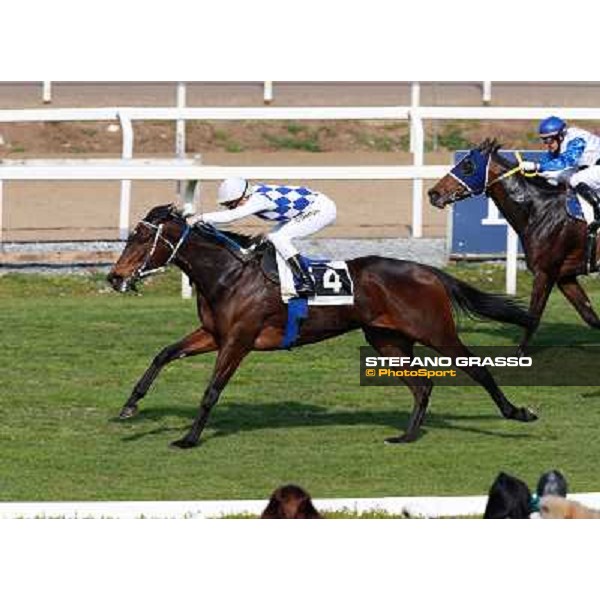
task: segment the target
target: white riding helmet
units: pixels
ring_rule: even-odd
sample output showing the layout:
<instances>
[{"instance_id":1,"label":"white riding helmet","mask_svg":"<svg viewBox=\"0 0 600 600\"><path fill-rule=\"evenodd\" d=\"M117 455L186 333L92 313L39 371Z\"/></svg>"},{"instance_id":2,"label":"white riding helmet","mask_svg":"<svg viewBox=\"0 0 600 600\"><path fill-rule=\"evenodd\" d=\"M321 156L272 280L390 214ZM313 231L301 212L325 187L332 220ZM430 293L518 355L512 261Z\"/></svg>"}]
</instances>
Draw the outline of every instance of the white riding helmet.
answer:
<instances>
[{"instance_id":1,"label":"white riding helmet","mask_svg":"<svg viewBox=\"0 0 600 600\"><path fill-rule=\"evenodd\" d=\"M218 190L218 204L223 204L238 200L245 196L249 188L248 181L242 178L228 178L221 183Z\"/></svg>"}]
</instances>

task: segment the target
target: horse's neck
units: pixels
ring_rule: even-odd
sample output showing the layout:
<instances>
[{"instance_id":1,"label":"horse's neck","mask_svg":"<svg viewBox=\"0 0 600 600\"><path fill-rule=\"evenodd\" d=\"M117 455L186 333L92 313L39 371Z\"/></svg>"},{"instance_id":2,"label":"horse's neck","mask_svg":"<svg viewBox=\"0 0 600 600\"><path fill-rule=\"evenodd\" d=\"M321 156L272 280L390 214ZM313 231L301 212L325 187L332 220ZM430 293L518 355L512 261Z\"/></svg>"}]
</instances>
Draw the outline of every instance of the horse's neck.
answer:
<instances>
[{"instance_id":1,"label":"horse's neck","mask_svg":"<svg viewBox=\"0 0 600 600\"><path fill-rule=\"evenodd\" d=\"M224 289L229 288L232 280L236 278L244 265L225 248L195 236L191 236L183 246L175 259L174 264L180 268L197 287L202 296L208 299L214 298Z\"/></svg>"},{"instance_id":2,"label":"horse's neck","mask_svg":"<svg viewBox=\"0 0 600 600\"><path fill-rule=\"evenodd\" d=\"M512 176L493 185L489 189L488 194L492 199L502 215L506 220L518 234L522 233L527 225L529 219L530 207L530 203L525 201L526 199L522 197L527 193L521 186ZM521 197L520 200L514 199Z\"/></svg>"}]
</instances>

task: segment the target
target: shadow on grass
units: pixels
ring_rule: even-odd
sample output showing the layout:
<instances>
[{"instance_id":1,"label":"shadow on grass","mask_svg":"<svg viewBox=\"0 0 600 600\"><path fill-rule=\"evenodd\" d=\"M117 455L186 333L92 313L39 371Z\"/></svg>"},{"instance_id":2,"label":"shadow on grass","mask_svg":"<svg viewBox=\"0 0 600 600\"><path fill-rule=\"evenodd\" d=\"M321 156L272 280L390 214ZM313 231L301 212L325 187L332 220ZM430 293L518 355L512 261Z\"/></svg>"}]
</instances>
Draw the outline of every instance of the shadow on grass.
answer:
<instances>
[{"instance_id":1,"label":"shadow on grass","mask_svg":"<svg viewBox=\"0 0 600 600\"><path fill-rule=\"evenodd\" d=\"M232 402L226 400L215 408L209 421L208 432L203 435L204 440L238 434L244 432L271 429L335 426L361 426L366 425L381 426L403 432L408 424L410 413L406 411L396 410L383 411L379 410L330 411L321 406L291 401L261 404ZM502 417L492 412L490 414L465 416L437 412L427 415L421 435L426 434L429 429L447 429L509 439L530 438L530 434L517 428L526 426L515 421L515 433L510 433L484 429L470 424L479 421L502 421ZM155 422L171 416L189 419L189 425L178 427L160 427L126 436L121 439L128 442L136 441L149 435L157 435L167 432L186 432L197 412L193 407L169 406L144 408L134 419L138 422L148 421Z\"/></svg>"},{"instance_id":2,"label":"shadow on grass","mask_svg":"<svg viewBox=\"0 0 600 600\"><path fill-rule=\"evenodd\" d=\"M568 345L578 346L585 345L600 344L600 331L590 327L583 322L579 323L555 323L545 320L542 316L542 321L532 340L530 345L549 346ZM515 350L521 340L524 330L516 327L503 327L492 329L481 329L481 323L489 323L489 321L477 321L463 318L459 332L459 336L483 334L492 338L497 337L502 339L501 345L515 345ZM477 345L471 342L466 345L473 346Z\"/></svg>"}]
</instances>

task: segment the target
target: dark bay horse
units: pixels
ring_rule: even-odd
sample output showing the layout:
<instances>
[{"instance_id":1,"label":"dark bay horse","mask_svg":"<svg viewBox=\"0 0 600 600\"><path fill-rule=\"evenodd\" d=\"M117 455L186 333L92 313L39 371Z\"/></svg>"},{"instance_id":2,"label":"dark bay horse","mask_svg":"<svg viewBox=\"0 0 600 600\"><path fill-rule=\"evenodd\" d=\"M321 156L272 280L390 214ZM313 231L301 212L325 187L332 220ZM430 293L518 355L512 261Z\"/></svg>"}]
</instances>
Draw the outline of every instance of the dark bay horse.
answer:
<instances>
[{"instance_id":1,"label":"dark bay horse","mask_svg":"<svg viewBox=\"0 0 600 600\"><path fill-rule=\"evenodd\" d=\"M519 346L519 354L523 353L538 326L552 288L556 284L586 323L595 328L600 328L600 320L593 308L588 296L577 280L578 276L586 273L586 224L568 216L564 207L567 191L565 186L554 186L541 177L527 177L510 161L499 154L500 145L494 140L488 139L474 149L428 192L431 203L439 208L485 192L494 202L502 214L518 235L524 250L527 266L534 276L533 286L530 299L530 313L533 318L531 326L527 328Z\"/></svg>"},{"instance_id":2,"label":"dark bay horse","mask_svg":"<svg viewBox=\"0 0 600 600\"><path fill-rule=\"evenodd\" d=\"M162 368L173 360L213 351L217 352L216 364L195 419L187 435L172 444L182 449L197 445L210 413L227 383L247 354L254 350L280 350L285 328L287 309L281 299L279 287L263 274L260 252L242 256L223 241L223 234L207 226L190 227L173 205L156 207L135 227L121 256L107 278L116 291L126 292L138 280L172 263L186 273L195 286L200 327L182 339L159 352L136 385L120 413L121 418L129 418L137 412L137 406ZM347 262L354 282L355 304L342 306L311 306L308 319L303 325L296 345L311 344L361 328L368 343L383 355L412 357L415 342L443 351L447 356L470 354L457 336L453 308L474 315L525 327L530 326L530 316L514 303L502 296L486 294L434 268L416 263L367 255ZM424 418L433 384L425 377L408 377L404 381L414 395L414 406L406 433L385 440L392 443L414 441ZM504 417L521 421L532 421L537 417L526 408L515 407L504 395L486 368L477 366L463 368L477 383L485 387ZM228 234L243 242L246 236Z\"/></svg>"}]
</instances>

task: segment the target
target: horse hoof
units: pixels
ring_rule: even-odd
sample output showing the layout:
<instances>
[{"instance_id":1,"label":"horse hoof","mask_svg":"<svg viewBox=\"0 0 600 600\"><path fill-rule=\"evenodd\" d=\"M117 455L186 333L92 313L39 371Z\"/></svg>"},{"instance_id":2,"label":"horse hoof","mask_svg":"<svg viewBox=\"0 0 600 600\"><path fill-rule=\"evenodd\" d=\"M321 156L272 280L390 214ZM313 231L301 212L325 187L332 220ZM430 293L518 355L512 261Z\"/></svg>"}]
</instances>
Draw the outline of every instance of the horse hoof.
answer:
<instances>
[{"instance_id":1,"label":"horse hoof","mask_svg":"<svg viewBox=\"0 0 600 600\"><path fill-rule=\"evenodd\" d=\"M138 410L137 406L124 406L119 414L119 418L123 420L128 419L133 417L137 414Z\"/></svg>"},{"instance_id":2,"label":"horse hoof","mask_svg":"<svg viewBox=\"0 0 600 600\"><path fill-rule=\"evenodd\" d=\"M387 438L383 442L387 444L392 444L411 443L417 440L417 436L415 435L402 434L404 435Z\"/></svg>"},{"instance_id":3,"label":"horse hoof","mask_svg":"<svg viewBox=\"0 0 600 600\"><path fill-rule=\"evenodd\" d=\"M531 422L537 420L538 416L532 411L525 407L521 407L515 409L513 413L506 418L523 422Z\"/></svg>"},{"instance_id":4,"label":"horse hoof","mask_svg":"<svg viewBox=\"0 0 600 600\"><path fill-rule=\"evenodd\" d=\"M198 445L198 443L185 438L171 442L170 447L176 449L189 449L194 447Z\"/></svg>"},{"instance_id":5,"label":"horse hoof","mask_svg":"<svg viewBox=\"0 0 600 600\"><path fill-rule=\"evenodd\" d=\"M538 419L538 416L532 411L527 408L523 407L519 409L519 417L518 419L523 422L530 422L534 421Z\"/></svg>"}]
</instances>

